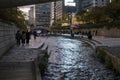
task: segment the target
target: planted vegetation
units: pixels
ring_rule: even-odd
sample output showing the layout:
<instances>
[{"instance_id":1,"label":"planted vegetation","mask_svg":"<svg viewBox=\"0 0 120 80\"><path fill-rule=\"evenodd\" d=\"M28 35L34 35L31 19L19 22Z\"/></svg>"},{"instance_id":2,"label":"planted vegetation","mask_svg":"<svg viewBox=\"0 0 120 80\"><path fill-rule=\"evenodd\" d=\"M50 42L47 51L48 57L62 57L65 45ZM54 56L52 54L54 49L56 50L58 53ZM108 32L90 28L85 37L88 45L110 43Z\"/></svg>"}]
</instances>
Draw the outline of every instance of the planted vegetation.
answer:
<instances>
[{"instance_id":1,"label":"planted vegetation","mask_svg":"<svg viewBox=\"0 0 120 80\"><path fill-rule=\"evenodd\" d=\"M100 61L105 64L107 68L114 70L117 74L120 74L120 64L119 59L111 54L110 54L109 50L105 47L98 47L97 50L97 59L98 57Z\"/></svg>"},{"instance_id":2,"label":"planted vegetation","mask_svg":"<svg viewBox=\"0 0 120 80\"><path fill-rule=\"evenodd\" d=\"M115 27L120 28L120 0L114 0L114 1L106 6L102 7L95 7L86 11L81 11L77 13L77 20L79 21L81 21L85 24L81 25L80 23L79 27L82 28L100 28L105 27L109 29L110 28L111 28Z\"/></svg>"},{"instance_id":3,"label":"planted vegetation","mask_svg":"<svg viewBox=\"0 0 120 80\"><path fill-rule=\"evenodd\" d=\"M45 71L47 67L49 55L48 54L46 49L44 52L43 50L44 55L43 56L39 61L39 66L41 75L43 76Z\"/></svg>"},{"instance_id":4,"label":"planted vegetation","mask_svg":"<svg viewBox=\"0 0 120 80\"><path fill-rule=\"evenodd\" d=\"M17 7L15 8L1 9L0 10L0 18L2 21L3 22L11 24L14 23L18 28L22 29L26 29L27 27L27 23L26 23L24 15L22 11L20 11Z\"/></svg>"}]
</instances>

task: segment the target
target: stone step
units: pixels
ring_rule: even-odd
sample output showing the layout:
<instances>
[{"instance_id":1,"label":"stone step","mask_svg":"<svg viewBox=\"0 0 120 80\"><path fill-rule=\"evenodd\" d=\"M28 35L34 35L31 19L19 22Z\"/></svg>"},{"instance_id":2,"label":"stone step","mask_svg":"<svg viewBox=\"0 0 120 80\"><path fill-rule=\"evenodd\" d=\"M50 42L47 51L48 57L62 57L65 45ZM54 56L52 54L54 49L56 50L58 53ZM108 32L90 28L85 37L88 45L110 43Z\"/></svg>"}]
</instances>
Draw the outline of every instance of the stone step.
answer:
<instances>
[{"instance_id":1,"label":"stone step","mask_svg":"<svg viewBox=\"0 0 120 80\"><path fill-rule=\"evenodd\" d=\"M32 67L33 63L31 62L0 62L0 80L35 80L35 79L33 75L33 65Z\"/></svg>"},{"instance_id":2,"label":"stone step","mask_svg":"<svg viewBox=\"0 0 120 80\"><path fill-rule=\"evenodd\" d=\"M42 50L46 50L48 47L47 43L46 45L45 43L44 46L40 49Z\"/></svg>"}]
</instances>

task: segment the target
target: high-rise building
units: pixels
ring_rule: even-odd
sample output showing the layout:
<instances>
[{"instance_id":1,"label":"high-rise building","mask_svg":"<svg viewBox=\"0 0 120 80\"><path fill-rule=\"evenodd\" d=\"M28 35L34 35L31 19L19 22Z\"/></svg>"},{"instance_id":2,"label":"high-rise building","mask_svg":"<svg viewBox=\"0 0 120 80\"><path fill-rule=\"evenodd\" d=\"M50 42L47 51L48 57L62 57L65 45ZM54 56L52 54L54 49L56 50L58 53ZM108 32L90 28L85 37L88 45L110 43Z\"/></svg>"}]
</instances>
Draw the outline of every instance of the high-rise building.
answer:
<instances>
[{"instance_id":1,"label":"high-rise building","mask_svg":"<svg viewBox=\"0 0 120 80\"><path fill-rule=\"evenodd\" d=\"M62 13L63 15L62 11L63 13L62 1L56 1L56 20L62 20Z\"/></svg>"},{"instance_id":2,"label":"high-rise building","mask_svg":"<svg viewBox=\"0 0 120 80\"><path fill-rule=\"evenodd\" d=\"M32 30L34 26L34 18L35 20L34 15L34 6L32 7L30 7L30 9L28 13L29 14L28 19L29 17L28 22L31 27Z\"/></svg>"},{"instance_id":3,"label":"high-rise building","mask_svg":"<svg viewBox=\"0 0 120 80\"><path fill-rule=\"evenodd\" d=\"M50 17L51 15L50 22L50 26L52 26L56 19L55 18L55 12L54 8L55 10L54 5L56 3L52 2L51 3L51 13Z\"/></svg>"},{"instance_id":4,"label":"high-rise building","mask_svg":"<svg viewBox=\"0 0 120 80\"><path fill-rule=\"evenodd\" d=\"M108 2L108 0L77 0L77 11L91 9L89 8L98 7L106 6ZM112 0L109 0L110 3Z\"/></svg>"},{"instance_id":5,"label":"high-rise building","mask_svg":"<svg viewBox=\"0 0 120 80\"><path fill-rule=\"evenodd\" d=\"M50 3L45 3L43 4L36 4L35 7L35 16L36 28L43 27L49 27L50 25Z\"/></svg>"},{"instance_id":6,"label":"high-rise building","mask_svg":"<svg viewBox=\"0 0 120 80\"><path fill-rule=\"evenodd\" d=\"M84 0L76 0L76 9L77 11L81 11L82 9L82 1Z\"/></svg>"},{"instance_id":7,"label":"high-rise building","mask_svg":"<svg viewBox=\"0 0 120 80\"><path fill-rule=\"evenodd\" d=\"M51 27L53 24L54 23L57 21L61 21L63 17L63 6L62 1L55 1L51 3Z\"/></svg>"}]
</instances>

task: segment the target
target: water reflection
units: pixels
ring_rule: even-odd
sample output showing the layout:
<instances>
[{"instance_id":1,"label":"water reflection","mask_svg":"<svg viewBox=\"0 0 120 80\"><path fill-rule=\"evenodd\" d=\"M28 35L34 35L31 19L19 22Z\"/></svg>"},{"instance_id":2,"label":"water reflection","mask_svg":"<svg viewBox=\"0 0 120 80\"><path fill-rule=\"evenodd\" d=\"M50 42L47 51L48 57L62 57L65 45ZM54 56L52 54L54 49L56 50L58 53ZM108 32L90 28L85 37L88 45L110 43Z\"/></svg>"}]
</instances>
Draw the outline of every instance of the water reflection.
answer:
<instances>
[{"instance_id":1,"label":"water reflection","mask_svg":"<svg viewBox=\"0 0 120 80\"><path fill-rule=\"evenodd\" d=\"M60 37L56 37L58 38L55 38L55 43L52 45L56 45L57 43L57 46L55 46L56 48L57 49L53 51L55 52L51 54L50 60L47 71L46 72L46 77L45 75L44 80L75 80L73 79L77 77L76 76L79 72L80 68L84 67L84 63L81 63L81 62L83 58L83 53L85 54L86 51L88 51L86 46L83 45L86 45L82 42L78 40L70 39ZM54 47L52 48L54 49Z\"/></svg>"},{"instance_id":2,"label":"water reflection","mask_svg":"<svg viewBox=\"0 0 120 80\"><path fill-rule=\"evenodd\" d=\"M98 73L100 73L99 76L94 74L96 73L95 72L97 71L93 71L97 69L96 68L104 69L103 72L105 69L102 67L101 67L99 63L94 62L94 61L91 57L90 59L90 55L94 53L94 51L86 44L78 40L65 38L61 37L55 37L50 40L50 44L52 45L51 51L52 49L51 57L50 55L48 67L45 73L44 80L102 80L104 79L101 79L102 74L104 76L104 75L103 73L108 74L104 72ZM105 80L110 80L110 78L106 78ZM108 75L106 75L105 76L107 76L108 76ZM110 76L111 76L110 74L109 77Z\"/></svg>"}]
</instances>

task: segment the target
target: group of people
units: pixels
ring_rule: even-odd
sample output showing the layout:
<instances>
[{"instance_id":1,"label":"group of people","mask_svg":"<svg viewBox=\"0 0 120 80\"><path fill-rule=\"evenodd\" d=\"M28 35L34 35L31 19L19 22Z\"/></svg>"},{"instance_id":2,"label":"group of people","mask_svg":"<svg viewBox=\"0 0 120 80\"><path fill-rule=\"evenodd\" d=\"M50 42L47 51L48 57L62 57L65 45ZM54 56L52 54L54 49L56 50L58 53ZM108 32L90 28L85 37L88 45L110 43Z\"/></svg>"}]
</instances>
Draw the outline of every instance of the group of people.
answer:
<instances>
[{"instance_id":1,"label":"group of people","mask_svg":"<svg viewBox=\"0 0 120 80\"><path fill-rule=\"evenodd\" d=\"M29 45L30 36L30 32L26 31L22 31L22 32L18 30L15 36L16 40L18 46L20 46L22 42L22 46L26 45L25 44Z\"/></svg>"}]
</instances>

